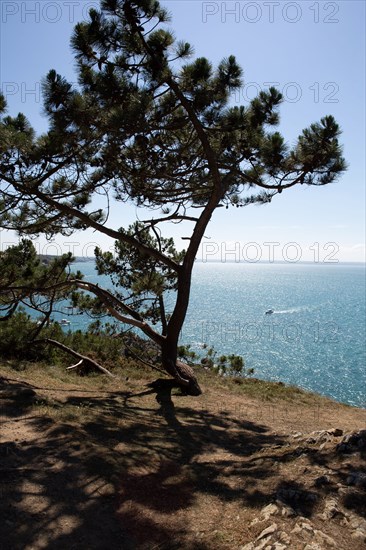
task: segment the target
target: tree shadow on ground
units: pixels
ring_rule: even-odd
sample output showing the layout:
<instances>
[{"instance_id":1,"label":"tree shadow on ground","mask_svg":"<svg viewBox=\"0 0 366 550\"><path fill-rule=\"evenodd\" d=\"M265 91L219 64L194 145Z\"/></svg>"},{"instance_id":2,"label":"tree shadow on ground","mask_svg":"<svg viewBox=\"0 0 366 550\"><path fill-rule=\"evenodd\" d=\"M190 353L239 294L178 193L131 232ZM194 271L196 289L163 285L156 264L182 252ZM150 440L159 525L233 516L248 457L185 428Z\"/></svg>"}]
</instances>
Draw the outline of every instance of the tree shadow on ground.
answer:
<instances>
[{"instance_id":1,"label":"tree shadow on ground","mask_svg":"<svg viewBox=\"0 0 366 550\"><path fill-rule=\"evenodd\" d=\"M330 452L314 451L308 455L312 464L320 464L333 473L333 482L328 484L324 488L324 492L328 493L332 490L336 490L340 486L347 489L341 493L339 500L341 505L347 510L365 518L366 518L366 452L366 448L353 449L346 453L341 452L335 448Z\"/></svg>"},{"instance_id":2,"label":"tree shadow on ground","mask_svg":"<svg viewBox=\"0 0 366 550\"><path fill-rule=\"evenodd\" d=\"M184 397L171 380L158 380L140 393L118 392L100 396L69 395L62 401L52 402L52 414L42 407L37 414L37 407L5 400L2 412L2 426L7 436L0 443L0 512L3 520L0 524L0 548L29 548L148 549L157 548L206 550L220 546L220 542L213 542L211 534L214 528L225 528L225 507L235 504L248 508L262 506L274 500L279 489L277 467L278 457L264 456L265 452L285 444L283 438L272 433L265 425L238 418L223 411L210 411L200 407L200 400ZM208 537L198 538L192 526L193 520ZM306 512L311 516L312 510L309 504ZM18 416L13 415L18 403Z\"/></svg>"}]
</instances>

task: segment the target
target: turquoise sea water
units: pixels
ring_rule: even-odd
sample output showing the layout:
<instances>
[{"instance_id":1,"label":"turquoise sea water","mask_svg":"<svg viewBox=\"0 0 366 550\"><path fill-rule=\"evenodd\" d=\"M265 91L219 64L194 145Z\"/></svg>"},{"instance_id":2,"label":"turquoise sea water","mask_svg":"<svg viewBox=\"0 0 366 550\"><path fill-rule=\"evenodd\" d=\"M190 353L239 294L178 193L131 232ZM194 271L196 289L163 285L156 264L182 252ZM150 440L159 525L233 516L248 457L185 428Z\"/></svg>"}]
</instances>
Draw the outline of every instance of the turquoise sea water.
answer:
<instances>
[{"instance_id":1,"label":"turquoise sea water","mask_svg":"<svg viewBox=\"0 0 366 550\"><path fill-rule=\"evenodd\" d=\"M365 265L298 264L196 263L194 273L190 306L182 334L181 342L199 349L202 343L213 345L219 354L234 353L244 356L246 368L255 368L255 376L264 379L281 381L299 386L356 406L366 407L366 344ZM88 280L98 281L101 285L110 286L105 278L97 278L93 263L78 263L74 266L84 272ZM70 317L72 329L85 327L88 323L88 317ZM272 315L265 315L265 311L271 308L275 311ZM65 315L60 313L54 317L58 319Z\"/></svg>"},{"instance_id":2,"label":"turquoise sea water","mask_svg":"<svg viewBox=\"0 0 366 550\"><path fill-rule=\"evenodd\" d=\"M191 304L183 335L184 342L206 342L213 345L222 353L234 353L242 355L248 368L254 367L256 377L291 383L357 406L366 406L366 353L365 266L285 264L217 264L200 264L196 265ZM276 311L271 315L264 315L270 307Z\"/></svg>"}]
</instances>

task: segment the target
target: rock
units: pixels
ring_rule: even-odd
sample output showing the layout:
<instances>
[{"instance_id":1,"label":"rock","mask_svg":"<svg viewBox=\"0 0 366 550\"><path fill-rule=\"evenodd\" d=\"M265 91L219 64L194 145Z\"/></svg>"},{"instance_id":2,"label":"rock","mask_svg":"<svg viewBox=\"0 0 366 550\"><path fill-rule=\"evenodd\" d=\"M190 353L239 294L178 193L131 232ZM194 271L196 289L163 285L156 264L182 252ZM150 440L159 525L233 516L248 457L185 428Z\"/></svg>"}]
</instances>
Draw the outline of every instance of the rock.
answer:
<instances>
[{"instance_id":1,"label":"rock","mask_svg":"<svg viewBox=\"0 0 366 550\"><path fill-rule=\"evenodd\" d=\"M281 533L280 531L279 538L278 536L279 541L285 543L286 545L290 545L291 541L291 539L288 534L284 531L282 531Z\"/></svg>"},{"instance_id":2,"label":"rock","mask_svg":"<svg viewBox=\"0 0 366 550\"><path fill-rule=\"evenodd\" d=\"M294 534L299 534L302 530L301 526L298 524L297 523L293 529L292 529L291 533Z\"/></svg>"},{"instance_id":3,"label":"rock","mask_svg":"<svg viewBox=\"0 0 366 550\"><path fill-rule=\"evenodd\" d=\"M266 550L268 547L270 550L271 546L269 545L268 544L268 539L265 539L260 542L256 543L251 542L246 544L246 545L240 547L239 550Z\"/></svg>"},{"instance_id":4,"label":"rock","mask_svg":"<svg viewBox=\"0 0 366 550\"><path fill-rule=\"evenodd\" d=\"M316 493L308 492L304 492L304 500L308 502L314 502L318 499L318 495Z\"/></svg>"},{"instance_id":5,"label":"rock","mask_svg":"<svg viewBox=\"0 0 366 550\"><path fill-rule=\"evenodd\" d=\"M322 487L322 486L330 484L331 480L330 479L327 475L323 475L315 479L314 484L317 487Z\"/></svg>"},{"instance_id":6,"label":"rock","mask_svg":"<svg viewBox=\"0 0 366 550\"><path fill-rule=\"evenodd\" d=\"M239 547L239 550L264 550L267 548L271 549L273 547L270 545L268 545L269 540L270 539L266 538L259 542L251 542Z\"/></svg>"},{"instance_id":7,"label":"rock","mask_svg":"<svg viewBox=\"0 0 366 550\"><path fill-rule=\"evenodd\" d=\"M293 502L304 501L313 502L317 500L318 496L317 494L307 491L303 491L292 489L280 489L277 494L277 501L284 503Z\"/></svg>"},{"instance_id":8,"label":"rock","mask_svg":"<svg viewBox=\"0 0 366 550\"><path fill-rule=\"evenodd\" d=\"M304 546L304 550L323 550L322 546L316 543L312 542L313 543L307 544Z\"/></svg>"},{"instance_id":9,"label":"rock","mask_svg":"<svg viewBox=\"0 0 366 550\"><path fill-rule=\"evenodd\" d=\"M255 550L263 550L261 549L267 550L271 550L272 548L271 544L269 543L269 539L263 539L262 541L258 543L255 547Z\"/></svg>"},{"instance_id":10,"label":"rock","mask_svg":"<svg viewBox=\"0 0 366 550\"><path fill-rule=\"evenodd\" d=\"M284 544L279 543L281 542L275 542L273 546L272 545L271 549L276 550L286 550L287 548L288 547Z\"/></svg>"},{"instance_id":11,"label":"rock","mask_svg":"<svg viewBox=\"0 0 366 550\"><path fill-rule=\"evenodd\" d=\"M300 527L304 530L312 534L313 534L314 530L310 523L301 522L303 523L300 523Z\"/></svg>"},{"instance_id":12,"label":"rock","mask_svg":"<svg viewBox=\"0 0 366 550\"><path fill-rule=\"evenodd\" d=\"M351 453L366 450L366 430L362 430L350 433L345 435L340 443L337 445L336 450L339 453Z\"/></svg>"},{"instance_id":13,"label":"rock","mask_svg":"<svg viewBox=\"0 0 366 550\"><path fill-rule=\"evenodd\" d=\"M319 543L320 544L326 544L329 546L334 547L338 546L335 540L326 534L318 530L314 530L314 534L315 542Z\"/></svg>"},{"instance_id":14,"label":"rock","mask_svg":"<svg viewBox=\"0 0 366 550\"><path fill-rule=\"evenodd\" d=\"M350 494L350 490L349 487L346 487L341 484L337 484L338 488L337 491L339 495L343 496L348 495Z\"/></svg>"},{"instance_id":15,"label":"rock","mask_svg":"<svg viewBox=\"0 0 366 550\"><path fill-rule=\"evenodd\" d=\"M276 523L274 523L267 528L263 530L257 538L258 541L270 536L277 531L278 527Z\"/></svg>"},{"instance_id":16,"label":"rock","mask_svg":"<svg viewBox=\"0 0 366 550\"><path fill-rule=\"evenodd\" d=\"M334 428L330 430L328 430L328 432L329 434L335 437L339 437L343 435L343 430L338 428Z\"/></svg>"},{"instance_id":17,"label":"rock","mask_svg":"<svg viewBox=\"0 0 366 550\"><path fill-rule=\"evenodd\" d=\"M309 444L320 444L325 443L331 440L331 435L328 431L324 430L320 430L322 431L317 431L311 432L310 436L307 440L308 445Z\"/></svg>"},{"instance_id":18,"label":"rock","mask_svg":"<svg viewBox=\"0 0 366 550\"><path fill-rule=\"evenodd\" d=\"M354 539L361 540L365 542L366 544L366 535L364 531L358 529L352 533L351 536Z\"/></svg>"},{"instance_id":19,"label":"rock","mask_svg":"<svg viewBox=\"0 0 366 550\"><path fill-rule=\"evenodd\" d=\"M292 456L301 457L301 456L305 457L307 452L309 451L309 449L305 447L300 446L298 447L292 451Z\"/></svg>"},{"instance_id":20,"label":"rock","mask_svg":"<svg viewBox=\"0 0 366 550\"><path fill-rule=\"evenodd\" d=\"M277 505L272 503L268 505L261 510L261 516L265 519L269 519L271 516L278 515L280 511L278 506Z\"/></svg>"},{"instance_id":21,"label":"rock","mask_svg":"<svg viewBox=\"0 0 366 550\"><path fill-rule=\"evenodd\" d=\"M291 506L287 505L280 501L277 501L277 502L281 507L281 515L284 517L294 517L297 515L295 511Z\"/></svg>"},{"instance_id":22,"label":"rock","mask_svg":"<svg viewBox=\"0 0 366 550\"><path fill-rule=\"evenodd\" d=\"M333 518L337 516L343 516L343 514L339 507L338 501L333 498L331 498L326 501L325 506L323 512L319 517L325 521Z\"/></svg>"},{"instance_id":23,"label":"rock","mask_svg":"<svg viewBox=\"0 0 366 550\"><path fill-rule=\"evenodd\" d=\"M356 529L361 530L363 531L365 536L366 536L366 520L354 514L350 517L350 519L349 524L352 529Z\"/></svg>"},{"instance_id":24,"label":"rock","mask_svg":"<svg viewBox=\"0 0 366 550\"><path fill-rule=\"evenodd\" d=\"M364 488L366 488L366 474L363 472L357 471L353 471L355 472L351 472L346 481L347 485L353 485L357 487Z\"/></svg>"}]
</instances>

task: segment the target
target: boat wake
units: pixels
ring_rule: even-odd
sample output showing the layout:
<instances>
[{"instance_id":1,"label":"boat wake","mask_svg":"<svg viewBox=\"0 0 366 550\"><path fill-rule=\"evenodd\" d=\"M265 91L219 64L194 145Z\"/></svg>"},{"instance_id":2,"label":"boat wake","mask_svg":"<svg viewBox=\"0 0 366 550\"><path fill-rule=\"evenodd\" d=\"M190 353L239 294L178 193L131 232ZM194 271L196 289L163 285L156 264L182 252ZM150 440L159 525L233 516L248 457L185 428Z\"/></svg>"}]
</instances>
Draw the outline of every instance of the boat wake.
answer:
<instances>
[{"instance_id":1,"label":"boat wake","mask_svg":"<svg viewBox=\"0 0 366 550\"><path fill-rule=\"evenodd\" d=\"M274 310L274 313L277 314L286 314L299 313L309 311L309 312L314 310L315 308L316 310L316 306L297 306L299 307L295 307L282 310Z\"/></svg>"}]
</instances>

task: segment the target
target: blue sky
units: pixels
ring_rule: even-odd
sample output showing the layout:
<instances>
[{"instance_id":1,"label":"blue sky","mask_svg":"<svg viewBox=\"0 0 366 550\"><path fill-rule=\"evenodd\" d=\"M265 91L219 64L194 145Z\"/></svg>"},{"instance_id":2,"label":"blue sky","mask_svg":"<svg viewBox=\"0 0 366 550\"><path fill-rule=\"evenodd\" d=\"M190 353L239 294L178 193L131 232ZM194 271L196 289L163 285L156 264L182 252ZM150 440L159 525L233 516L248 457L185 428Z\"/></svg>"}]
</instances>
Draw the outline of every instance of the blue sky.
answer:
<instances>
[{"instance_id":1,"label":"blue sky","mask_svg":"<svg viewBox=\"0 0 366 550\"><path fill-rule=\"evenodd\" d=\"M289 143L293 143L303 128L327 114L333 114L342 127L345 156L349 164L349 171L337 182L322 188L301 188L290 190L266 206L217 211L210 225L200 253L201 259L210 258L244 261L257 259L268 260L272 242L275 260L292 259L328 261L365 261L365 5L364 1L316 2L284 2L280 1L240 2L203 2L195 0L173 0L161 3L171 11L173 19L171 25L177 37L191 42L197 56L206 56L214 63L231 54L235 54L244 71L244 87L232 99L237 104L246 104L259 90L275 83L286 98L281 110L281 130ZM47 123L41 113L40 80L53 67L70 80L75 80L74 61L69 45L70 34L75 23L85 17L89 8L99 6L97 1L60 0L26 1L3 0L1 4L1 34L0 83L9 105L9 114L24 112L39 133L47 128ZM52 253L69 249L80 255L91 254L95 243L106 249L114 245L109 239L88 232L68 238L59 237L52 246L39 239L40 251ZM135 219L136 213L134 207L118 206L110 219L114 226L126 225ZM180 237L189 235L189 227L173 226L168 229L176 238L178 247L185 246ZM0 246L4 247L13 237L3 232L0 236Z\"/></svg>"}]
</instances>

